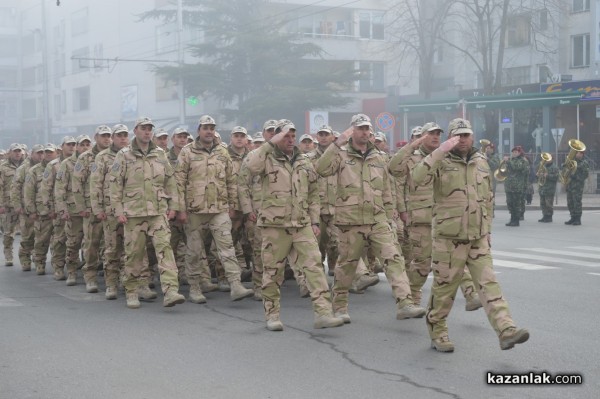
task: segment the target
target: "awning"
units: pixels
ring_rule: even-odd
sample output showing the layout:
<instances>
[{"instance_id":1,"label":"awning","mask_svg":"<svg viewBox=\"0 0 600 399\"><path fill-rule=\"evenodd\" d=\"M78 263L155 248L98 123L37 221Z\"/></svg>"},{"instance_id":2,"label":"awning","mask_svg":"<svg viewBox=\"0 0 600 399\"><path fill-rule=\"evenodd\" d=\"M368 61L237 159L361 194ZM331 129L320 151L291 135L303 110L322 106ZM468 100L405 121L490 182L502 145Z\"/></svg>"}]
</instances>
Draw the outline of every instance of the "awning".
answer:
<instances>
[{"instance_id":1,"label":"awning","mask_svg":"<svg viewBox=\"0 0 600 399\"><path fill-rule=\"evenodd\" d=\"M416 112L425 112L448 111L454 111L458 109L460 105L458 99L448 99L444 100L433 100L425 101L403 104L399 104L399 110L401 113Z\"/></svg>"}]
</instances>

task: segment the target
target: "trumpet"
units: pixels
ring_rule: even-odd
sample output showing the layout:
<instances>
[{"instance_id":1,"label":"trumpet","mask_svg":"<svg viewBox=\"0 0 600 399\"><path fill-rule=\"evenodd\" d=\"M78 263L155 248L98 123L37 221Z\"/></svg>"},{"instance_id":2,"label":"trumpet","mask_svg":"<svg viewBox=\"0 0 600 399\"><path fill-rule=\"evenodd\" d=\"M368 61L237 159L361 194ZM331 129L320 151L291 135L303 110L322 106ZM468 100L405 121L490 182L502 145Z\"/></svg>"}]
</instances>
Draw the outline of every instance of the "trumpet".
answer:
<instances>
[{"instance_id":1,"label":"trumpet","mask_svg":"<svg viewBox=\"0 0 600 399\"><path fill-rule=\"evenodd\" d=\"M547 152L543 152L540 154L541 158L540 163L536 174L538 177L538 183L539 187L541 187L545 184L547 171L546 170L546 163L548 163L552 161L552 155Z\"/></svg>"},{"instance_id":2,"label":"trumpet","mask_svg":"<svg viewBox=\"0 0 600 399\"><path fill-rule=\"evenodd\" d=\"M498 170L497 168L494 172L494 177L497 181L502 182L507 178L508 174L508 168L507 163L504 159L500 164Z\"/></svg>"},{"instance_id":3,"label":"trumpet","mask_svg":"<svg viewBox=\"0 0 600 399\"><path fill-rule=\"evenodd\" d=\"M577 163L574 159L577 152L585 151L587 146L581 141L576 139L572 139L567 142L570 148L570 152L568 154L563 167L560 172L559 179L562 184L566 186L569 182L572 175L576 172L577 168Z\"/></svg>"},{"instance_id":4,"label":"trumpet","mask_svg":"<svg viewBox=\"0 0 600 399\"><path fill-rule=\"evenodd\" d=\"M489 140L485 139L481 139L479 142L479 143L481 147L480 152L485 155L486 153L487 148L489 147L491 143Z\"/></svg>"}]
</instances>

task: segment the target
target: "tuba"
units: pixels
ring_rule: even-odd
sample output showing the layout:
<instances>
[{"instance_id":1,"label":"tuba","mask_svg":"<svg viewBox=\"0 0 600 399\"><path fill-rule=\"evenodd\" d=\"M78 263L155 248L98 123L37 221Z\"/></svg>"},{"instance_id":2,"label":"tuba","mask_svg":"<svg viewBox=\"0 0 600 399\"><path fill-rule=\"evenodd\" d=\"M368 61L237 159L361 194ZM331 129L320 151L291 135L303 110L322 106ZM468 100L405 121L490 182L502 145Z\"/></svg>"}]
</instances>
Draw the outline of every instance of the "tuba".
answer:
<instances>
[{"instance_id":1,"label":"tuba","mask_svg":"<svg viewBox=\"0 0 600 399\"><path fill-rule=\"evenodd\" d=\"M494 172L494 177L497 181L502 182L507 178L508 174L508 168L507 163L504 159L500 164L498 170L497 168Z\"/></svg>"},{"instance_id":2,"label":"tuba","mask_svg":"<svg viewBox=\"0 0 600 399\"><path fill-rule=\"evenodd\" d=\"M490 146L491 142L489 140L485 139L481 139L479 142L479 143L481 147L480 152L485 155L486 155L486 149Z\"/></svg>"},{"instance_id":3,"label":"tuba","mask_svg":"<svg viewBox=\"0 0 600 399\"><path fill-rule=\"evenodd\" d=\"M581 141L576 139L572 139L568 141L570 149L564 164L560 172L559 179L562 184L566 186L569 182L572 175L576 172L577 168L577 163L574 159L577 152L585 151L587 146Z\"/></svg>"},{"instance_id":4,"label":"tuba","mask_svg":"<svg viewBox=\"0 0 600 399\"><path fill-rule=\"evenodd\" d=\"M539 166L536 174L538 177L538 186L541 187L545 184L546 180L546 163L548 163L552 161L552 156L550 153L546 152L542 152L540 156L541 156L541 158Z\"/></svg>"}]
</instances>

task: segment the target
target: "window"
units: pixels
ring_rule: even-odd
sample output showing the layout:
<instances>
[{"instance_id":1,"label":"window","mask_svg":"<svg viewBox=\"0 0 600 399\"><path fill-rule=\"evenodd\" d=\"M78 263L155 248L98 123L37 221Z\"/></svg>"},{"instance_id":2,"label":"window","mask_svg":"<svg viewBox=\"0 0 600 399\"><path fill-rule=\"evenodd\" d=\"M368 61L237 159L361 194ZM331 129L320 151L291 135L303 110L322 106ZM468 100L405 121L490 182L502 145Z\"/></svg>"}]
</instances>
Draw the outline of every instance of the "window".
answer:
<instances>
[{"instance_id":1,"label":"window","mask_svg":"<svg viewBox=\"0 0 600 399\"><path fill-rule=\"evenodd\" d=\"M552 82L552 74L550 68L546 65L539 65L538 68L538 82L541 83L548 83Z\"/></svg>"},{"instance_id":2,"label":"window","mask_svg":"<svg viewBox=\"0 0 600 399\"><path fill-rule=\"evenodd\" d=\"M72 56L72 74L78 73L89 70L90 64L89 48L85 47L73 51Z\"/></svg>"},{"instance_id":3,"label":"window","mask_svg":"<svg viewBox=\"0 0 600 399\"><path fill-rule=\"evenodd\" d=\"M17 56L17 41L12 37L2 37L0 40L0 57L4 57L8 58Z\"/></svg>"},{"instance_id":4,"label":"window","mask_svg":"<svg viewBox=\"0 0 600 399\"><path fill-rule=\"evenodd\" d=\"M37 117L37 103L36 99L26 99L22 101L22 115L23 119L36 119Z\"/></svg>"},{"instance_id":5,"label":"window","mask_svg":"<svg viewBox=\"0 0 600 399\"><path fill-rule=\"evenodd\" d=\"M29 68L24 68L22 71L22 85L25 86L31 86L35 85L36 81L36 67L27 67Z\"/></svg>"},{"instance_id":6,"label":"window","mask_svg":"<svg viewBox=\"0 0 600 399\"><path fill-rule=\"evenodd\" d=\"M539 29L540 31L544 31L548 29L548 11L546 10L541 10L539 13Z\"/></svg>"},{"instance_id":7,"label":"window","mask_svg":"<svg viewBox=\"0 0 600 399\"><path fill-rule=\"evenodd\" d=\"M377 11L359 11L359 34L360 38L368 39L383 40L384 38L384 13Z\"/></svg>"},{"instance_id":8,"label":"window","mask_svg":"<svg viewBox=\"0 0 600 399\"><path fill-rule=\"evenodd\" d=\"M580 67L586 67L590 65L590 34L584 34L582 35L577 35L571 36L571 45L572 49L571 56L571 67L575 68Z\"/></svg>"},{"instance_id":9,"label":"window","mask_svg":"<svg viewBox=\"0 0 600 399\"><path fill-rule=\"evenodd\" d=\"M530 66L525 66L523 67L519 67L507 68L503 69L504 74L504 80L503 84L506 86L510 86L526 84L530 83Z\"/></svg>"},{"instance_id":10,"label":"window","mask_svg":"<svg viewBox=\"0 0 600 399\"><path fill-rule=\"evenodd\" d=\"M170 52L177 51L177 26L175 23L171 23L156 27L155 35L156 39L156 54L161 54Z\"/></svg>"},{"instance_id":11,"label":"window","mask_svg":"<svg viewBox=\"0 0 600 399\"><path fill-rule=\"evenodd\" d=\"M528 45L530 42L530 35L531 17L528 15L513 15L508 18L507 37L507 47L514 47Z\"/></svg>"},{"instance_id":12,"label":"window","mask_svg":"<svg viewBox=\"0 0 600 399\"><path fill-rule=\"evenodd\" d=\"M15 27L17 22L16 14L16 10L13 8L4 7L0 8L0 27Z\"/></svg>"},{"instance_id":13,"label":"window","mask_svg":"<svg viewBox=\"0 0 600 399\"><path fill-rule=\"evenodd\" d=\"M178 90L176 82L170 80L166 80L160 76L155 76L156 101L159 102L170 101L178 99Z\"/></svg>"},{"instance_id":14,"label":"window","mask_svg":"<svg viewBox=\"0 0 600 399\"><path fill-rule=\"evenodd\" d=\"M90 87L88 86L73 89L73 111L76 112L88 110L90 109Z\"/></svg>"},{"instance_id":15,"label":"window","mask_svg":"<svg viewBox=\"0 0 600 399\"><path fill-rule=\"evenodd\" d=\"M17 86L17 78L18 74L16 69L8 69L2 68L0 71L0 87L5 88L16 88Z\"/></svg>"},{"instance_id":16,"label":"window","mask_svg":"<svg viewBox=\"0 0 600 399\"><path fill-rule=\"evenodd\" d=\"M577 12L589 11L590 9L590 0L573 0L572 7L572 12L576 13Z\"/></svg>"},{"instance_id":17,"label":"window","mask_svg":"<svg viewBox=\"0 0 600 399\"><path fill-rule=\"evenodd\" d=\"M33 34L28 34L27 36L23 36L21 40L22 46L23 55L30 55L34 54L36 50L35 35Z\"/></svg>"},{"instance_id":18,"label":"window","mask_svg":"<svg viewBox=\"0 0 600 399\"><path fill-rule=\"evenodd\" d=\"M360 62L359 69L360 67L360 72L359 91L364 92L377 92L384 91L384 63L370 62Z\"/></svg>"},{"instance_id":19,"label":"window","mask_svg":"<svg viewBox=\"0 0 600 399\"><path fill-rule=\"evenodd\" d=\"M71 14L71 35L75 36L87 33L88 31L89 20L88 15L88 7L82 9Z\"/></svg>"},{"instance_id":20,"label":"window","mask_svg":"<svg viewBox=\"0 0 600 399\"><path fill-rule=\"evenodd\" d=\"M56 120L60 120L62 112L61 107L62 103L61 96L59 93L58 95L54 95L54 101L53 105L54 109L54 119Z\"/></svg>"},{"instance_id":21,"label":"window","mask_svg":"<svg viewBox=\"0 0 600 399\"><path fill-rule=\"evenodd\" d=\"M64 115L65 114L67 110L67 99L66 90L62 90L61 93L61 101L62 99L61 110Z\"/></svg>"}]
</instances>

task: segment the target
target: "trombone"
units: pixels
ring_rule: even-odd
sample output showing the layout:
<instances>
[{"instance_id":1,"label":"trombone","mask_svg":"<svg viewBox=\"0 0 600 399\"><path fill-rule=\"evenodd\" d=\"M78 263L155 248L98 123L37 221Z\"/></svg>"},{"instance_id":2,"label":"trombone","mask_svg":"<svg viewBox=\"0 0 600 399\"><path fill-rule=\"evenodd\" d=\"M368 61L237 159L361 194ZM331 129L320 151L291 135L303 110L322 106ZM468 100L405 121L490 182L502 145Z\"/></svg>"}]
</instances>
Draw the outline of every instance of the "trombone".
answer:
<instances>
[{"instance_id":1,"label":"trombone","mask_svg":"<svg viewBox=\"0 0 600 399\"><path fill-rule=\"evenodd\" d=\"M586 145L581 141L576 139L572 139L567 142L570 148L570 152L568 154L563 167L560 172L559 179L561 183L565 186L569 183L571 176L576 172L577 168L577 163L574 159L577 152L581 152L586 150Z\"/></svg>"},{"instance_id":2,"label":"trombone","mask_svg":"<svg viewBox=\"0 0 600 399\"><path fill-rule=\"evenodd\" d=\"M543 152L540 154L541 158L540 163L536 174L538 177L538 186L541 187L545 185L547 172L546 168L546 164L552 161L552 155L547 152Z\"/></svg>"}]
</instances>

